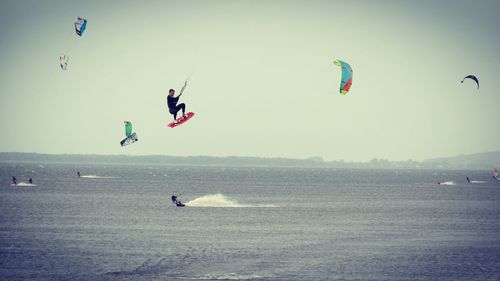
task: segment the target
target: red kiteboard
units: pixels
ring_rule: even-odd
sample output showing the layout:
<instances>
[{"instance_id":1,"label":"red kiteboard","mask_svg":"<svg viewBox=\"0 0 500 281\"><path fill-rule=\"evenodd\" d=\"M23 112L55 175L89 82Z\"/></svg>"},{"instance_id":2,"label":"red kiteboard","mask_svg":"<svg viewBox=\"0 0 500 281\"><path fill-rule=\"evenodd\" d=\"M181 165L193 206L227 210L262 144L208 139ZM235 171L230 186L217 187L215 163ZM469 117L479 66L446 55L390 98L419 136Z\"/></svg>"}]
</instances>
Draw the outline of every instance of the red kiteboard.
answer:
<instances>
[{"instance_id":1,"label":"red kiteboard","mask_svg":"<svg viewBox=\"0 0 500 281\"><path fill-rule=\"evenodd\" d=\"M172 122L167 125L168 126L172 128L176 127L184 123L192 118L195 114L194 112L190 112L186 113L187 118L181 117L180 117L176 119L177 123Z\"/></svg>"}]
</instances>

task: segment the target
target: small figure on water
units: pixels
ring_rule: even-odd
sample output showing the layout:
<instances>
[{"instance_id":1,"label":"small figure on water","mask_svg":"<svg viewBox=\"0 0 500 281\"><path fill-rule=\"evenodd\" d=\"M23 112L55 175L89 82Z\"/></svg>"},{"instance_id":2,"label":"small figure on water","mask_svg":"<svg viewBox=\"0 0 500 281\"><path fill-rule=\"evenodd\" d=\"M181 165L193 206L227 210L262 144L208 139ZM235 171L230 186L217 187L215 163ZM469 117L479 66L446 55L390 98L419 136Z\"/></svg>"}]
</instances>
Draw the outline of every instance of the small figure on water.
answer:
<instances>
[{"instance_id":1,"label":"small figure on water","mask_svg":"<svg viewBox=\"0 0 500 281\"><path fill-rule=\"evenodd\" d=\"M172 195L171 198L172 202L178 207L184 207L185 205L179 200L178 200L176 195Z\"/></svg>"}]
</instances>

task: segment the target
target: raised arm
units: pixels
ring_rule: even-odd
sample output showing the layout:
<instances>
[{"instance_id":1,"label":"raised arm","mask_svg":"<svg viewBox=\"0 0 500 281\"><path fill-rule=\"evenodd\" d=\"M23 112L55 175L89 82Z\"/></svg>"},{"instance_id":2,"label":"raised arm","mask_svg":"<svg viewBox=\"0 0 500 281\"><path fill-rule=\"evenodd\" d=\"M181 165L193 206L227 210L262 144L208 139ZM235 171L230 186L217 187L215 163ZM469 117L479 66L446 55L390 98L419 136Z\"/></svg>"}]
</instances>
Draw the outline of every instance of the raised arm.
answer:
<instances>
[{"instance_id":1,"label":"raised arm","mask_svg":"<svg viewBox=\"0 0 500 281\"><path fill-rule=\"evenodd\" d=\"M187 81L185 81L185 83L183 87L181 88L180 93L178 97L180 97L183 93L183 92L185 89L187 85Z\"/></svg>"}]
</instances>

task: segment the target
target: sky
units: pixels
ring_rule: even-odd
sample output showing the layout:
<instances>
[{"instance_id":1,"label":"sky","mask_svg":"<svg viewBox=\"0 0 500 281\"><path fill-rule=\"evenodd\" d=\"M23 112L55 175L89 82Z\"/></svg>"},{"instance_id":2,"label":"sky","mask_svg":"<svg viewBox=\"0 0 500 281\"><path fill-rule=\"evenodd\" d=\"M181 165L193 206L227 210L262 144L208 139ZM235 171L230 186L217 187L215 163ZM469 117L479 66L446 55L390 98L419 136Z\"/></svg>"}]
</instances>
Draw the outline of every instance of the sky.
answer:
<instances>
[{"instance_id":1,"label":"sky","mask_svg":"<svg viewBox=\"0 0 500 281\"><path fill-rule=\"evenodd\" d=\"M429 158L500 150L500 30L500 1L254 1L54 1L0 1L0 151L63 154L88 154L244 156L301 158L322 157L326 160L367 161L373 158L396 160L423 160ZM187 78L188 85L180 101L197 114L185 124L173 129L165 126L173 120L165 105L169 88L179 89ZM350 92L344 96L339 94L340 69L332 63L336 58L347 62L353 67L353 82ZM118 145L124 137L123 120L130 120L139 138L138 142L125 147ZM81 38L75 35L73 23L78 15L88 20L87 29ZM67 72L60 69L59 58L62 54L70 57ZM480 89L470 80L459 83L469 73L480 78Z\"/></svg>"}]
</instances>

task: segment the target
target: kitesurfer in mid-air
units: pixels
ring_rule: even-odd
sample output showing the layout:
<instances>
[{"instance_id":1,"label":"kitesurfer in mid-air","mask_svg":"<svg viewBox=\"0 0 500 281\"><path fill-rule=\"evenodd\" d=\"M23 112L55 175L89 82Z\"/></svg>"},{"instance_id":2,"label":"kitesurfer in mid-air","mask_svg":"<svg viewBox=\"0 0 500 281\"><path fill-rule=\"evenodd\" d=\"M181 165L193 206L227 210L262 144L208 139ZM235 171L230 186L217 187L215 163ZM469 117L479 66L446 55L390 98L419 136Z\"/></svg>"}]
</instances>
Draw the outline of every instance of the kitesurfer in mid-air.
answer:
<instances>
[{"instance_id":1,"label":"kitesurfer in mid-air","mask_svg":"<svg viewBox=\"0 0 500 281\"><path fill-rule=\"evenodd\" d=\"M167 98L167 105L169 109L169 112L173 115L174 119L174 123L177 124L178 122L176 116L177 118L177 113L181 110L182 110L183 118L188 118L185 114L185 104L183 103L177 105L180 96L181 96L187 85L187 81L185 81L185 83L181 90L179 95L176 97L174 97L175 92L174 88L169 90L169 94Z\"/></svg>"},{"instance_id":2,"label":"kitesurfer in mid-air","mask_svg":"<svg viewBox=\"0 0 500 281\"><path fill-rule=\"evenodd\" d=\"M66 57L66 55L62 56L60 56L60 66L62 70L67 70L67 66L69 59L69 57Z\"/></svg>"}]
</instances>

